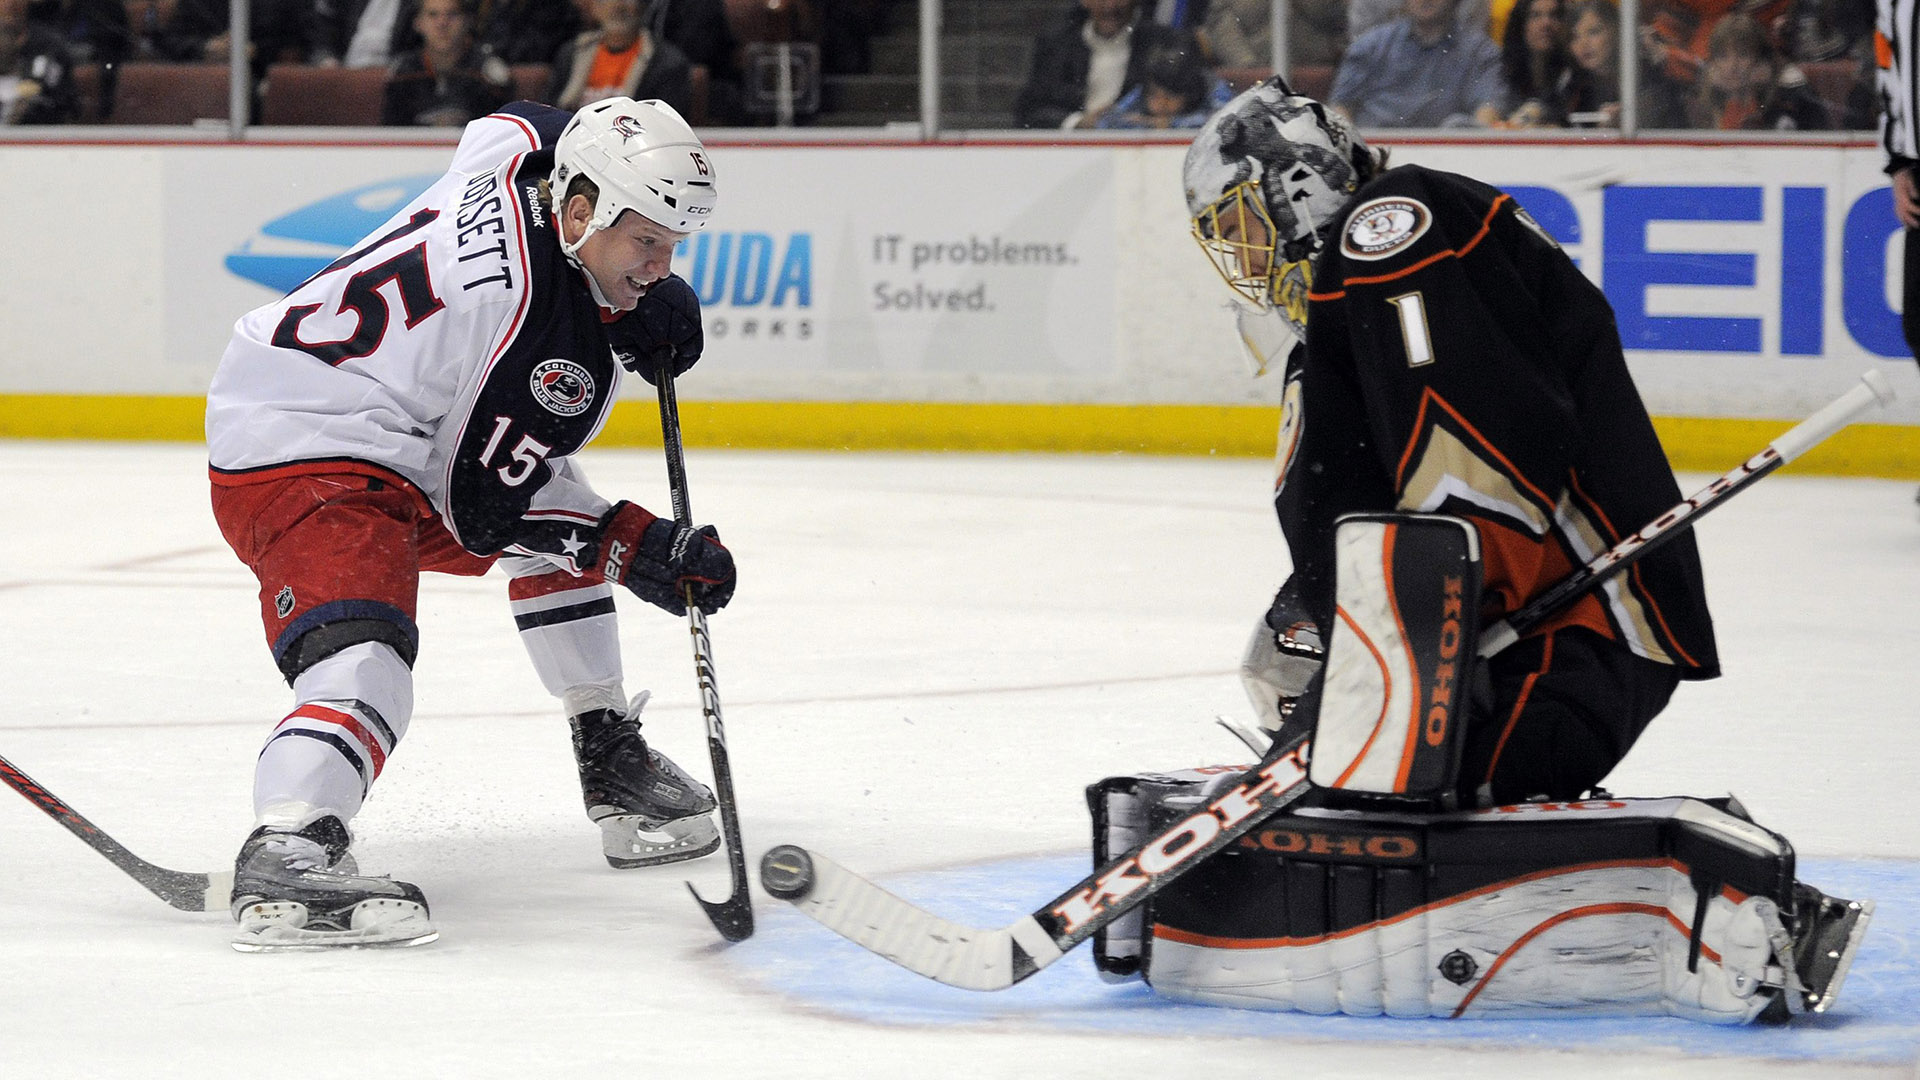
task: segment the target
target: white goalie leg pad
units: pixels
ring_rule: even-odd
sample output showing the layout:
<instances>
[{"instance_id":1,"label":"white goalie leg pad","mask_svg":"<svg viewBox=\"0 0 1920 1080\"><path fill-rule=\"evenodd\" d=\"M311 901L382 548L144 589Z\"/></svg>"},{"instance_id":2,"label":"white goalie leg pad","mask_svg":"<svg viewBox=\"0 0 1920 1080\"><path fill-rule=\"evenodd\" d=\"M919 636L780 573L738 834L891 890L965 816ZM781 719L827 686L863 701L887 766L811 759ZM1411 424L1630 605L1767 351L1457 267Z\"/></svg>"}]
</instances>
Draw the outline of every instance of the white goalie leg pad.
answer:
<instances>
[{"instance_id":1,"label":"white goalie leg pad","mask_svg":"<svg viewBox=\"0 0 1920 1080\"><path fill-rule=\"evenodd\" d=\"M1179 1000L1236 1007L1364 1016L1493 1018L1565 1015L1668 1015L1718 1024L1745 1024L1767 1007L1786 976L1774 960L1772 944L1783 931L1777 906L1769 898L1715 896L1708 902L1699 958L1689 967L1691 927L1697 898L1686 874L1672 865L1583 867L1504 885L1319 941L1236 941L1230 946L1161 929L1153 940L1150 978L1156 992Z\"/></svg>"}]
</instances>

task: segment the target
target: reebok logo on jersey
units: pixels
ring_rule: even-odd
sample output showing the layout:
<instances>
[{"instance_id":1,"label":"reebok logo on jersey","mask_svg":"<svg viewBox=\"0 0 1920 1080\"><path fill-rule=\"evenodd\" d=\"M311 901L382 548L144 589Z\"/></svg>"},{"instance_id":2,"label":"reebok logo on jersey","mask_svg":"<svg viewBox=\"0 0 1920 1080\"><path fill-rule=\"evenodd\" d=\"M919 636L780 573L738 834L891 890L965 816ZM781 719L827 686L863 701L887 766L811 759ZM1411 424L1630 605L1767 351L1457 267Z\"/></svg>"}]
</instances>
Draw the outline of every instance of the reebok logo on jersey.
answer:
<instances>
[{"instance_id":1,"label":"reebok logo on jersey","mask_svg":"<svg viewBox=\"0 0 1920 1080\"><path fill-rule=\"evenodd\" d=\"M591 406L594 394L594 385L591 375L580 365L568 360L556 358L542 362L533 369L530 381L530 389L537 402L549 411L559 416L568 417L579 415Z\"/></svg>"},{"instance_id":2,"label":"reebok logo on jersey","mask_svg":"<svg viewBox=\"0 0 1920 1080\"><path fill-rule=\"evenodd\" d=\"M1430 210L1417 200L1403 197L1382 197L1363 204L1350 215L1342 240L1342 252L1350 258L1370 261L1384 258L1410 245L1426 232L1433 219Z\"/></svg>"}]
</instances>

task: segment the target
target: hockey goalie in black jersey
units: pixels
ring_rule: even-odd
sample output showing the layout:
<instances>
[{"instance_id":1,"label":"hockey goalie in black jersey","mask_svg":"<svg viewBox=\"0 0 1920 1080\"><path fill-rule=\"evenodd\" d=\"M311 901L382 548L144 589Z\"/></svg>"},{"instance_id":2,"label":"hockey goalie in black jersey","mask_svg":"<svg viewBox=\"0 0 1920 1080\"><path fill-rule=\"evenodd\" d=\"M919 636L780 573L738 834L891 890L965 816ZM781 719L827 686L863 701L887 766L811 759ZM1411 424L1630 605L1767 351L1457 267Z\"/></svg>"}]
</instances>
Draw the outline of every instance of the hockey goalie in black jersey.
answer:
<instances>
[{"instance_id":1,"label":"hockey goalie in black jersey","mask_svg":"<svg viewBox=\"0 0 1920 1080\"><path fill-rule=\"evenodd\" d=\"M1207 123L1188 152L1183 182L1195 237L1241 300L1241 334L1258 366L1284 364L1285 385L1275 505L1295 566L1249 645L1241 671L1264 731L1278 749L1310 735L1313 793L1169 887L1135 921L1115 923L1097 944L1098 963L1111 974L1141 973L1163 994L1219 1004L1392 1016L1667 1014L1729 1024L1829 1007L1866 924L1871 905L1831 899L1795 880L1792 848L1729 800L1617 799L1596 789L1682 681L1716 677L1719 663L1694 539L1680 536L1485 660L1473 656L1478 626L1504 618L1680 501L1679 489L1629 373L1605 297L1510 196L1467 176L1387 163L1339 117L1276 78L1243 93ZM1175 821L1214 780L1204 773L1115 777L1091 788L1097 863Z\"/></svg>"}]
</instances>

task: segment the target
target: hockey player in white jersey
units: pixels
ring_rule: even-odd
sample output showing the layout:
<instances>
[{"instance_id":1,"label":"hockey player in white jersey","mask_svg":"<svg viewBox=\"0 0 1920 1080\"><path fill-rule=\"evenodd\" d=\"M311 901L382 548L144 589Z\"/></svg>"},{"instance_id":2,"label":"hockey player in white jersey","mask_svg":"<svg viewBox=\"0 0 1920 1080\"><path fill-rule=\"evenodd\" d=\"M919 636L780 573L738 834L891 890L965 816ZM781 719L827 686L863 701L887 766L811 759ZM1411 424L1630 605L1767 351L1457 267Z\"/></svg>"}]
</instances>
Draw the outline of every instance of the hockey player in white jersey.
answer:
<instances>
[{"instance_id":1,"label":"hockey player in white jersey","mask_svg":"<svg viewBox=\"0 0 1920 1080\"><path fill-rule=\"evenodd\" d=\"M701 140L670 106L616 97L569 114L522 101L467 126L447 174L370 236L285 297L241 317L209 391L207 426L214 514L233 551L256 573L267 642L295 697L258 756L253 799L257 826L238 854L232 903L238 949L422 943L436 937L421 889L403 881L359 875L348 855L350 822L409 726L419 572L481 575L497 564L507 572L509 604L536 672L569 718L587 812L601 827L607 861L621 868L699 857L719 846L712 793L644 741L624 688L612 589L617 585L672 613L723 608L734 592L735 564L712 527L692 528L595 492L572 457L602 428L625 366L649 377L664 359L678 375L701 355L698 301L669 265L675 243L707 223L718 199L715 172Z\"/></svg>"}]
</instances>

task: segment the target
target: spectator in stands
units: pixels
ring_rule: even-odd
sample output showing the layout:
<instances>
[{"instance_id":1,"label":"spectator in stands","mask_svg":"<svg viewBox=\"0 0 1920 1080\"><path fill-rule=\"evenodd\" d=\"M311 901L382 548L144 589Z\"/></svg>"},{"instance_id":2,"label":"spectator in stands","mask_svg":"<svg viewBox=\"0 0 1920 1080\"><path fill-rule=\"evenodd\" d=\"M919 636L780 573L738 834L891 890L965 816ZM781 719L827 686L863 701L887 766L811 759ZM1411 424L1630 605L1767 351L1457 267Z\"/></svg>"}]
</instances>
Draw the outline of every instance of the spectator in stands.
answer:
<instances>
[{"instance_id":1,"label":"spectator in stands","mask_svg":"<svg viewBox=\"0 0 1920 1080\"><path fill-rule=\"evenodd\" d=\"M691 113L691 64L679 48L651 36L640 19L640 0L592 0L598 27L581 34L562 49L556 59L549 100L562 109L575 110L586 104L613 96L663 100L684 115Z\"/></svg>"},{"instance_id":2,"label":"spectator in stands","mask_svg":"<svg viewBox=\"0 0 1920 1080\"><path fill-rule=\"evenodd\" d=\"M68 48L55 30L29 21L27 0L0 0L0 126L27 124L61 124L73 121L77 113L77 94L72 77L72 62Z\"/></svg>"},{"instance_id":3,"label":"spectator in stands","mask_svg":"<svg viewBox=\"0 0 1920 1080\"><path fill-rule=\"evenodd\" d=\"M1569 53L1573 68L1567 103L1570 123L1575 126L1618 128L1621 122L1620 45L1620 15L1614 0L1579 0L1570 10L1568 20L1570 30ZM1685 127L1685 118L1677 89L1664 72L1650 67L1640 70L1637 124L1642 129Z\"/></svg>"},{"instance_id":4,"label":"spectator in stands","mask_svg":"<svg viewBox=\"0 0 1920 1080\"><path fill-rule=\"evenodd\" d=\"M1199 35L1207 56L1215 68L1272 68L1271 0L1211 0ZM1347 0L1294 0L1290 3L1287 44L1289 66L1300 65L1336 65L1347 43Z\"/></svg>"},{"instance_id":5,"label":"spectator in stands","mask_svg":"<svg viewBox=\"0 0 1920 1080\"><path fill-rule=\"evenodd\" d=\"M385 88L381 123L395 126L462 126L498 109L512 98L512 77L508 65L475 43L472 30L471 0L423 0L412 22L424 41L421 49L402 54L394 62Z\"/></svg>"},{"instance_id":6,"label":"spectator in stands","mask_svg":"<svg viewBox=\"0 0 1920 1080\"><path fill-rule=\"evenodd\" d=\"M133 50L133 38L128 19L128 8L125 0L34 0L28 6L28 19L55 30L67 45L72 62L77 65L101 64L99 100L94 115L77 118L95 120L104 119L112 101L117 79L118 66Z\"/></svg>"},{"instance_id":7,"label":"spectator in stands","mask_svg":"<svg viewBox=\"0 0 1920 1080\"><path fill-rule=\"evenodd\" d=\"M1138 17L1137 0L1078 0L1077 6L1068 11L1060 28L1037 37L1029 75L1015 103L1015 121L1022 128L1088 129L1097 126L1102 113L1143 81L1146 57L1157 47L1181 47L1189 41L1186 34Z\"/></svg>"},{"instance_id":8,"label":"spectator in stands","mask_svg":"<svg viewBox=\"0 0 1920 1080\"><path fill-rule=\"evenodd\" d=\"M1103 129L1188 129L1202 127L1213 112L1233 98L1226 81L1212 74L1205 65L1196 43L1185 48L1159 48L1148 57L1143 82L1102 114L1098 126Z\"/></svg>"},{"instance_id":9,"label":"spectator in stands","mask_svg":"<svg viewBox=\"0 0 1920 1080\"><path fill-rule=\"evenodd\" d=\"M179 0L157 40L163 58L183 62L226 62L231 55L230 0ZM268 65L283 60L297 61L305 58L310 46L312 9L306 0L250 0L248 48L250 67L256 80L263 76Z\"/></svg>"},{"instance_id":10,"label":"spectator in stands","mask_svg":"<svg viewBox=\"0 0 1920 1080\"><path fill-rule=\"evenodd\" d=\"M27 7L29 20L56 30L64 40L75 63L117 64L126 58L133 49L126 0L33 0Z\"/></svg>"},{"instance_id":11,"label":"spectator in stands","mask_svg":"<svg viewBox=\"0 0 1920 1080\"><path fill-rule=\"evenodd\" d=\"M1476 117L1483 126L1497 128L1566 127L1572 67L1567 48L1569 39L1561 0L1517 0L1506 23L1501 49L1502 96L1495 105L1483 107Z\"/></svg>"},{"instance_id":12,"label":"spectator in stands","mask_svg":"<svg viewBox=\"0 0 1920 1080\"><path fill-rule=\"evenodd\" d=\"M1482 107L1496 104L1501 98L1500 50L1482 31L1461 28L1456 18L1460 0L1405 0L1406 15L1364 33L1351 44L1337 71L1327 102L1362 127L1454 127L1470 125Z\"/></svg>"},{"instance_id":13,"label":"spectator in stands","mask_svg":"<svg viewBox=\"0 0 1920 1080\"><path fill-rule=\"evenodd\" d=\"M418 4L417 0L311 0L311 63L363 68L388 66L397 55L421 47L412 15Z\"/></svg>"},{"instance_id":14,"label":"spectator in stands","mask_svg":"<svg viewBox=\"0 0 1920 1080\"><path fill-rule=\"evenodd\" d=\"M1687 111L1694 127L1727 130L1824 130L1833 127L1828 107L1810 90L1802 73L1780 57L1764 27L1751 16L1738 11L1724 15L1709 37L1707 58Z\"/></svg>"},{"instance_id":15,"label":"spectator in stands","mask_svg":"<svg viewBox=\"0 0 1920 1080\"><path fill-rule=\"evenodd\" d=\"M1736 10L1751 16L1764 28L1784 24L1792 0L1642 0L1640 39L1647 67L1658 70L1684 92L1695 86L1708 53L1709 38L1714 28L1725 15Z\"/></svg>"},{"instance_id":16,"label":"spectator in stands","mask_svg":"<svg viewBox=\"0 0 1920 1080\"><path fill-rule=\"evenodd\" d=\"M1812 86L1838 118L1840 128L1862 130L1875 128L1880 105L1875 85L1877 66L1874 50L1874 4L1869 0L1796 0L1779 31L1783 57L1806 73Z\"/></svg>"},{"instance_id":17,"label":"spectator in stands","mask_svg":"<svg viewBox=\"0 0 1920 1080\"><path fill-rule=\"evenodd\" d=\"M585 25L580 12L573 4L550 0L481 0L475 26L479 41L508 64L551 64L562 46L581 32Z\"/></svg>"},{"instance_id":18,"label":"spectator in stands","mask_svg":"<svg viewBox=\"0 0 1920 1080\"><path fill-rule=\"evenodd\" d=\"M143 60L165 59L163 44L166 31L173 18L177 0L124 0L131 35L132 57Z\"/></svg>"},{"instance_id":19,"label":"spectator in stands","mask_svg":"<svg viewBox=\"0 0 1920 1080\"><path fill-rule=\"evenodd\" d=\"M709 77L708 122L726 125L737 124L740 118L741 75L737 58L740 46L727 19L724 0L651 0L645 18L647 28L655 40L671 43L685 55L691 64L706 67Z\"/></svg>"}]
</instances>

